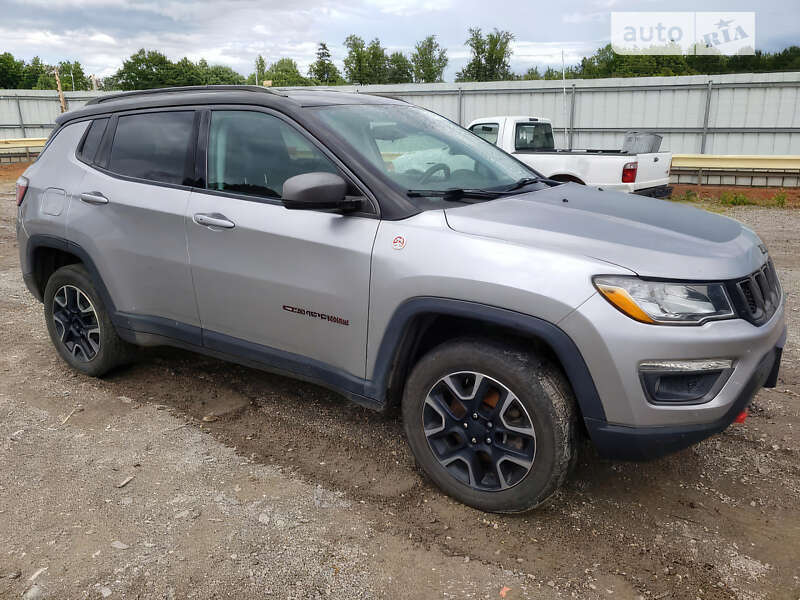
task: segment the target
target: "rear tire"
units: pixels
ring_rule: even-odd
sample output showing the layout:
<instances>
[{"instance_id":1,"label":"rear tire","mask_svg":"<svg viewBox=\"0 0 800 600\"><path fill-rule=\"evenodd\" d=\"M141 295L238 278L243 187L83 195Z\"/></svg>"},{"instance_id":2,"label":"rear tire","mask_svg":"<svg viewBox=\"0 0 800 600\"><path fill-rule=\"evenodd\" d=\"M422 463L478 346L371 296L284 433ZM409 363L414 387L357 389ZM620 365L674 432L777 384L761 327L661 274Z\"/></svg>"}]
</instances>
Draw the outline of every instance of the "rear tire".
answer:
<instances>
[{"instance_id":1,"label":"rear tire","mask_svg":"<svg viewBox=\"0 0 800 600\"><path fill-rule=\"evenodd\" d=\"M402 401L404 425L411 448L421 467L440 489L467 505L489 512L510 513L527 511L543 504L561 486L573 464L577 445L577 410L571 389L559 368L528 350L490 341L476 340L458 340L434 348L417 363L409 376Z\"/></svg>"},{"instance_id":2,"label":"rear tire","mask_svg":"<svg viewBox=\"0 0 800 600\"><path fill-rule=\"evenodd\" d=\"M61 357L70 367L84 374L96 377L102 376L114 368L130 360L134 348L118 336L107 310L84 267L77 263L59 268L48 280L44 294L44 311L47 328L54 346Z\"/></svg>"}]
</instances>

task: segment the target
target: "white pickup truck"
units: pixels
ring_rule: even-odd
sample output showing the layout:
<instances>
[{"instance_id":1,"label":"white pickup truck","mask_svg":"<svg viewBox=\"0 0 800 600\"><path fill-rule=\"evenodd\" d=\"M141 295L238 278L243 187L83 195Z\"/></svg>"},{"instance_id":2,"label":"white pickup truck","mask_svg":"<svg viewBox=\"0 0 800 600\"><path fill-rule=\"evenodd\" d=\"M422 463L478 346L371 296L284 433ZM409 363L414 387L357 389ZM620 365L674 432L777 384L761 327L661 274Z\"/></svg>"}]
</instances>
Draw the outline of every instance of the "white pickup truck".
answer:
<instances>
[{"instance_id":1,"label":"white pickup truck","mask_svg":"<svg viewBox=\"0 0 800 600\"><path fill-rule=\"evenodd\" d=\"M561 181L569 181L601 188L658 197L668 196L672 191L668 185L672 153L665 151L633 154L622 150L569 149L571 150L555 149L551 122L547 119L524 116L501 116L483 118L472 121L468 126L469 130L514 156L548 178Z\"/></svg>"}]
</instances>

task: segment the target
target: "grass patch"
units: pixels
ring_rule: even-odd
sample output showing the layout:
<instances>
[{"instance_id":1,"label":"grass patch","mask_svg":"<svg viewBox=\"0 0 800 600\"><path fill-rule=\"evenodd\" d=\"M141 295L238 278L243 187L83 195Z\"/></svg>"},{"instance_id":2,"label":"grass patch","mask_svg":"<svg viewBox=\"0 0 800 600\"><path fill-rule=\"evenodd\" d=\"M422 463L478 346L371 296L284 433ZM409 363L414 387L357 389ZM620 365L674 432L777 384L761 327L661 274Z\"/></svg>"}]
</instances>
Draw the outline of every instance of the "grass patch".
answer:
<instances>
[{"instance_id":1,"label":"grass patch","mask_svg":"<svg viewBox=\"0 0 800 600\"><path fill-rule=\"evenodd\" d=\"M769 208L784 208L797 206L784 190L779 191L768 197L762 194L750 195L740 191L722 190L721 191L706 189L699 191L690 189L682 193L672 195L669 200L681 203L698 204L708 210L719 211L729 207L754 206Z\"/></svg>"},{"instance_id":2,"label":"grass patch","mask_svg":"<svg viewBox=\"0 0 800 600\"><path fill-rule=\"evenodd\" d=\"M718 202L727 206L745 206L754 205L755 203L748 198L745 194L737 192L724 191L719 195Z\"/></svg>"},{"instance_id":3,"label":"grass patch","mask_svg":"<svg viewBox=\"0 0 800 600\"><path fill-rule=\"evenodd\" d=\"M782 191L773 195L770 199L771 204L779 208L785 208L787 199L787 194Z\"/></svg>"}]
</instances>

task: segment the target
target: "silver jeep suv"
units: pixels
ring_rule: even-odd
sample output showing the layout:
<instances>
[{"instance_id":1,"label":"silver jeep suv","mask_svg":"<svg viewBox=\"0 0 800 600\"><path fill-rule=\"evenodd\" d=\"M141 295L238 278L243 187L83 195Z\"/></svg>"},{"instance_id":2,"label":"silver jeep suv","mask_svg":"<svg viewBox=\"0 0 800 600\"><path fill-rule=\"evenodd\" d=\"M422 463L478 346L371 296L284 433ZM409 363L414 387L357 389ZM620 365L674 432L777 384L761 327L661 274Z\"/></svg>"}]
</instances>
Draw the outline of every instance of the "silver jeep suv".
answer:
<instances>
[{"instance_id":1,"label":"silver jeep suv","mask_svg":"<svg viewBox=\"0 0 800 600\"><path fill-rule=\"evenodd\" d=\"M173 345L315 382L378 411L400 402L409 443L422 468L439 487L465 503L488 511L511 512L534 508L553 494L567 475L581 437L588 436L602 456L641 460L681 449L722 430L741 416L758 388L775 385L785 335L783 294L767 250L756 235L735 220L663 201L550 181L489 143L436 114L394 99L325 91L281 91L235 86L167 89L107 96L62 116L43 153L18 181L18 236L22 273L31 292L44 303L45 323L58 353L75 370L98 377L131 358L133 346Z\"/></svg>"}]
</instances>

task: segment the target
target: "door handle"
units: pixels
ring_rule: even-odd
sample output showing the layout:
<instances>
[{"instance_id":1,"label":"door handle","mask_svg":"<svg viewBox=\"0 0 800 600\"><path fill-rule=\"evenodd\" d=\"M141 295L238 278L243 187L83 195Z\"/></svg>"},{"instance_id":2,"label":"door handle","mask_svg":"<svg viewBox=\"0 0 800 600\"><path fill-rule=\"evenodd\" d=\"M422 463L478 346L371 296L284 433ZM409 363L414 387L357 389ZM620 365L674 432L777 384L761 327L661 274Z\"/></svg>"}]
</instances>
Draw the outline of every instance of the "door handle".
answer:
<instances>
[{"instance_id":1,"label":"door handle","mask_svg":"<svg viewBox=\"0 0 800 600\"><path fill-rule=\"evenodd\" d=\"M99 205L102 204L106 204L110 201L100 192L95 191L91 192L80 193L80 200L89 204Z\"/></svg>"},{"instance_id":2,"label":"door handle","mask_svg":"<svg viewBox=\"0 0 800 600\"><path fill-rule=\"evenodd\" d=\"M211 227L226 229L230 229L235 227L235 224L224 216L218 213L209 214L198 213L193 216L194 222L200 225Z\"/></svg>"}]
</instances>

